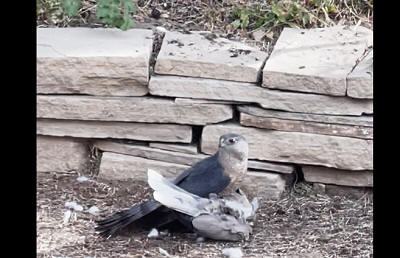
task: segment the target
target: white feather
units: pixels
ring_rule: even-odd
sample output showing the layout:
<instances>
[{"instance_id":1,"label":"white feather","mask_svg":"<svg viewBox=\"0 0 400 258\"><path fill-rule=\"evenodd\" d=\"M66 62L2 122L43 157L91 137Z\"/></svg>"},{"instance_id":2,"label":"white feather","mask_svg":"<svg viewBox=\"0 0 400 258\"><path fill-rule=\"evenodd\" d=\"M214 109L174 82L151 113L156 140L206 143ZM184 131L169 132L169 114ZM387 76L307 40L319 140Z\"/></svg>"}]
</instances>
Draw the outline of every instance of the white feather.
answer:
<instances>
[{"instance_id":1,"label":"white feather","mask_svg":"<svg viewBox=\"0 0 400 258\"><path fill-rule=\"evenodd\" d=\"M186 191L180 188L172 183L157 172L151 169L148 169L148 183L154 191L153 195L154 199L162 204L167 207L185 214L192 216L196 216L200 211L199 206L204 202L208 202L208 199L201 198Z\"/></svg>"}]
</instances>

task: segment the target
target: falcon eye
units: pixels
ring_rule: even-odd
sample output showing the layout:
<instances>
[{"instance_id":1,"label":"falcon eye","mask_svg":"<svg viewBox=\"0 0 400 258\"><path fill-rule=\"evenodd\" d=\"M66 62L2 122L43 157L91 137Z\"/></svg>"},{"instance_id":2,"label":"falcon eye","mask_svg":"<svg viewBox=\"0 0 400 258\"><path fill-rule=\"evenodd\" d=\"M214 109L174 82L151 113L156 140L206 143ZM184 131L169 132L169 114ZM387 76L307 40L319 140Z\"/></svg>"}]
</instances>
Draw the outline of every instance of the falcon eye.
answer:
<instances>
[{"instance_id":1,"label":"falcon eye","mask_svg":"<svg viewBox=\"0 0 400 258\"><path fill-rule=\"evenodd\" d=\"M227 141L230 141L228 142L232 144L237 142L236 138L231 138Z\"/></svg>"}]
</instances>

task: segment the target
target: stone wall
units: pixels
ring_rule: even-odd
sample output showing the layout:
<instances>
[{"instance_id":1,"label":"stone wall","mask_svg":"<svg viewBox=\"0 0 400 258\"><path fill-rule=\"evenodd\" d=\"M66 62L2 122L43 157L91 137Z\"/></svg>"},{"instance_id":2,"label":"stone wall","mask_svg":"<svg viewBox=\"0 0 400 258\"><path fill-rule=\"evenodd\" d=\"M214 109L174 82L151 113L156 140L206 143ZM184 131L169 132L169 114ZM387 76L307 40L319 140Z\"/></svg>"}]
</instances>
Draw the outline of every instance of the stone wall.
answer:
<instances>
[{"instance_id":1,"label":"stone wall","mask_svg":"<svg viewBox=\"0 0 400 258\"><path fill-rule=\"evenodd\" d=\"M76 171L84 173L88 168L90 150L96 148L102 152L99 168L99 177L122 180L128 178L146 180L146 168L152 168L169 177L173 177L193 164L216 151L220 134L231 132L241 134L248 140L250 151L248 187L255 193L276 199L289 182L294 179L296 171L302 171L305 180L314 183L341 186L372 187L373 102L372 97L372 31L361 27L334 27L308 30L284 29L270 56L256 48L243 43L220 38L209 32L194 32L190 33L166 32L154 68L150 67L154 34L151 30L134 29L125 32L115 29L91 28L37 28L37 168L38 172L55 171Z\"/></svg>"}]
</instances>

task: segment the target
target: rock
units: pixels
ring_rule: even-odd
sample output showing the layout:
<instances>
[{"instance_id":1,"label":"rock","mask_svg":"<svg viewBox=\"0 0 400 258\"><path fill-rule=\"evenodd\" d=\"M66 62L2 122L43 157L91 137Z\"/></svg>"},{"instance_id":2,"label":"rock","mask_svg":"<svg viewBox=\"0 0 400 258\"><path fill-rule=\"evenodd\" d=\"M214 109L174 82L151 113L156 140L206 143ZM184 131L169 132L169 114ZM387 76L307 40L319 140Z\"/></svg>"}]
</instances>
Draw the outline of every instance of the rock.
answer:
<instances>
[{"instance_id":1,"label":"rock","mask_svg":"<svg viewBox=\"0 0 400 258\"><path fill-rule=\"evenodd\" d=\"M174 123L183 124L202 125L224 121L232 118L232 107L227 105L201 104L176 104L173 100L144 97L105 97L83 96L37 96L37 118L44 118L87 120L115 121L132 122L159 123Z\"/></svg>"},{"instance_id":2,"label":"rock","mask_svg":"<svg viewBox=\"0 0 400 258\"><path fill-rule=\"evenodd\" d=\"M336 185L317 183L313 183L313 189L316 193L321 194L321 195L326 194L330 196L345 196L352 199L358 199L362 197L367 194L371 194L372 196L372 187L360 187L348 186Z\"/></svg>"},{"instance_id":3,"label":"rock","mask_svg":"<svg viewBox=\"0 0 400 258\"><path fill-rule=\"evenodd\" d=\"M226 133L236 133L244 136L249 144L249 158L270 161L285 162L299 164L310 164L349 170L373 170L373 141L361 139L304 133L294 132L287 132L246 127L230 123L225 124L209 125L204 127L201 139L201 151L207 154L214 153L218 145L219 136Z\"/></svg>"},{"instance_id":4,"label":"rock","mask_svg":"<svg viewBox=\"0 0 400 258\"><path fill-rule=\"evenodd\" d=\"M155 170L159 172L164 176L168 178L173 178L186 169L190 167L188 166L182 165L165 162L158 161L127 155L108 152L104 152L101 161L100 166L99 177L102 178L114 180L120 180L133 179L147 182L147 169L150 168Z\"/></svg>"},{"instance_id":5,"label":"rock","mask_svg":"<svg viewBox=\"0 0 400 258\"><path fill-rule=\"evenodd\" d=\"M191 142L192 136L192 128L186 125L164 124L138 123L117 122L107 121L93 121L71 120L41 119L37 119L37 133L43 135L62 136L66 136L88 138L109 138L126 139L146 141L184 142L188 143Z\"/></svg>"},{"instance_id":6,"label":"rock","mask_svg":"<svg viewBox=\"0 0 400 258\"><path fill-rule=\"evenodd\" d=\"M254 160L248 160L248 168L252 170L260 170L273 172L285 174L291 174L295 171L295 167L293 165L274 163L276 162L270 162Z\"/></svg>"},{"instance_id":7,"label":"rock","mask_svg":"<svg viewBox=\"0 0 400 258\"><path fill-rule=\"evenodd\" d=\"M373 187L373 175L372 171L362 170L364 171L352 171L336 169L318 166L313 166L303 165L302 170L304 175L304 179L309 182L315 182L327 184L331 184L348 186L367 187Z\"/></svg>"},{"instance_id":8,"label":"rock","mask_svg":"<svg viewBox=\"0 0 400 258\"><path fill-rule=\"evenodd\" d=\"M275 46L263 69L263 78L262 87L323 94L329 95L346 96L346 78L356 63L357 59L362 56L363 52L368 46L372 45L373 31L369 29L359 26L343 27L345 26L333 26L335 27L323 28L303 29L285 28L281 33Z\"/></svg>"},{"instance_id":9,"label":"rock","mask_svg":"<svg viewBox=\"0 0 400 258\"><path fill-rule=\"evenodd\" d=\"M244 113L240 113L240 124L253 127L271 129L283 131L294 132L312 133L316 134L331 135L359 138L366 139L373 139L373 127L365 127L346 125L329 124L323 123L289 120L274 118L263 117L255 116Z\"/></svg>"},{"instance_id":10,"label":"rock","mask_svg":"<svg viewBox=\"0 0 400 258\"><path fill-rule=\"evenodd\" d=\"M110 28L37 28L37 93L50 94L78 94L124 96L140 96L148 94L149 66L152 49L152 30L134 29L126 31Z\"/></svg>"},{"instance_id":11,"label":"rock","mask_svg":"<svg viewBox=\"0 0 400 258\"><path fill-rule=\"evenodd\" d=\"M326 189L325 184L317 183L313 183L313 189L317 194L321 194L322 195L326 193Z\"/></svg>"},{"instance_id":12,"label":"rock","mask_svg":"<svg viewBox=\"0 0 400 258\"><path fill-rule=\"evenodd\" d=\"M99 141L94 142L94 146L98 148L103 151L112 152L149 159L154 160L168 162L176 164L180 164L190 166L204 158L208 157L208 155L198 154L195 155L164 150L143 146L125 144L108 141Z\"/></svg>"},{"instance_id":13,"label":"rock","mask_svg":"<svg viewBox=\"0 0 400 258\"><path fill-rule=\"evenodd\" d=\"M347 77L347 96L355 98L362 98L373 99L373 49L355 68Z\"/></svg>"},{"instance_id":14,"label":"rock","mask_svg":"<svg viewBox=\"0 0 400 258\"><path fill-rule=\"evenodd\" d=\"M87 142L83 140L74 138L45 136L37 135L37 152L36 156L37 164L37 172L80 172L84 170L89 159L89 150Z\"/></svg>"},{"instance_id":15,"label":"rock","mask_svg":"<svg viewBox=\"0 0 400 258\"><path fill-rule=\"evenodd\" d=\"M373 100L356 99L347 97L337 97L314 94L297 93L266 89L250 83L238 82L233 82L221 80L195 78L172 76L152 76L149 83L149 90L152 95L165 96L183 98L193 98L243 102L256 103L260 104L264 108L281 110L304 113L340 115L361 115L362 113L373 114Z\"/></svg>"},{"instance_id":16,"label":"rock","mask_svg":"<svg viewBox=\"0 0 400 258\"><path fill-rule=\"evenodd\" d=\"M229 104L227 105L236 104L244 104L245 102L234 101L224 100L218 100L200 99L182 98L175 98L175 103L180 104Z\"/></svg>"},{"instance_id":17,"label":"rock","mask_svg":"<svg viewBox=\"0 0 400 258\"><path fill-rule=\"evenodd\" d=\"M281 111L266 109L254 106L242 105L238 106L238 110L243 113L247 113L247 114L261 117L274 118L288 120L293 120L314 122L331 124L352 125L358 126L373 127L373 116L351 116L329 115L310 114L304 113L297 113Z\"/></svg>"},{"instance_id":18,"label":"rock","mask_svg":"<svg viewBox=\"0 0 400 258\"><path fill-rule=\"evenodd\" d=\"M153 148L159 149L172 151L190 154L198 154L197 147L196 145L190 144L172 144L162 143L150 142L149 145L152 149Z\"/></svg>"},{"instance_id":19,"label":"rock","mask_svg":"<svg viewBox=\"0 0 400 258\"><path fill-rule=\"evenodd\" d=\"M267 56L267 53L237 41L232 41L224 38L220 38L209 32L198 32L194 31L189 34L177 32L167 31L165 35L161 49L158 55L155 67L155 73L160 74L178 75L195 77L221 79L227 80L249 82L257 82L263 63Z\"/></svg>"},{"instance_id":20,"label":"rock","mask_svg":"<svg viewBox=\"0 0 400 258\"><path fill-rule=\"evenodd\" d=\"M159 149L150 147L126 144L102 140L98 140L93 143L96 147L103 151L123 154L145 158L153 160L168 162L190 166L203 159L209 157L209 155L199 154L193 154L181 153L173 151ZM289 165L267 162L252 160L248 160L248 167L252 169L270 171L287 174L291 174L294 170L294 166Z\"/></svg>"},{"instance_id":21,"label":"rock","mask_svg":"<svg viewBox=\"0 0 400 258\"><path fill-rule=\"evenodd\" d=\"M358 187L344 186L332 185L326 184L325 186L326 190L326 194L332 196L345 196L349 198L356 199L358 199L362 197L367 194L368 195L372 195L372 187Z\"/></svg>"},{"instance_id":22,"label":"rock","mask_svg":"<svg viewBox=\"0 0 400 258\"><path fill-rule=\"evenodd\" d=\"M241 187L247 195L255 197L263 197L263 199L279 199L281 195L284 191L288 181L285 177L280 174L276 173L264 172L257 172L249 170L245 178L244 179Z\"/></svg>"}]
</instances>

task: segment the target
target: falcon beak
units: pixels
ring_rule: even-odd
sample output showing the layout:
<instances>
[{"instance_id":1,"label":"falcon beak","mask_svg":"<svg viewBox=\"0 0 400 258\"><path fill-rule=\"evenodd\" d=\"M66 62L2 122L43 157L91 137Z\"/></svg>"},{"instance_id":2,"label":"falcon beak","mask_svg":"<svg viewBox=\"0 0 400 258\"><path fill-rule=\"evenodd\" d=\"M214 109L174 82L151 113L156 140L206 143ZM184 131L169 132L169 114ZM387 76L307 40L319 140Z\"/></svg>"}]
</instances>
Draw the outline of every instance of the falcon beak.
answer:
<instances>
[{"instance_id":1,"label":"falcon beak","mask_svg":"<svg viewBox=\"0 0 400 258\"><path fill-rule=\"evenodd\" d=\"M219 147L222 148L226 146L226 145L223 139L219 142Z\"/></svg>"}]
</instances>

